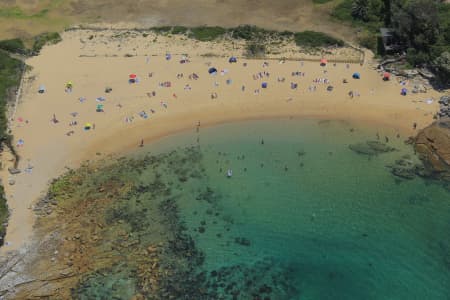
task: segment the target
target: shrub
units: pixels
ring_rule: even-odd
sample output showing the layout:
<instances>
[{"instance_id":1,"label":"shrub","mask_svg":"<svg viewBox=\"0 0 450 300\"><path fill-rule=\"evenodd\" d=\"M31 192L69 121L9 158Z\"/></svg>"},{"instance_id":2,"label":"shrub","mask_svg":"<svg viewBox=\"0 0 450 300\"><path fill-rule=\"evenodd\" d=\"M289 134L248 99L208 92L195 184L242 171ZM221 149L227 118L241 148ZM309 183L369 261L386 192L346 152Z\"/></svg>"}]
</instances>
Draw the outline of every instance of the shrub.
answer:
<instances>
[{"instance_id":1,"label":"shrub","mask_svg":"<svg viewBox=\"0 0 450 300\"><path fill-rule=\"evenodd\" d=\"M22 40L15 38L17 39L13 39L0 41L0 49L14 53L22 54L24 55L28 53L28 51L25 46Z\"/></svg>"},{"instance_id":2,"label":"shrub","mask_svg":"<svg viewBox=\"0 0 450 300\"><path fill-rule=\"evenodd\" d=\"M32 49L33 54L36 55L40 52L44 45L49 44L55 44L61 41L62 39L59 33L55 32L51 32L47 33L44 33L39 35L35 37L34 42Z\"/></svg>"},{"instance_id":3,"label":"shrub","mask_svg":"<svg viewBox=\"0 0 450 300\"><path fill-rule=\"evenodd\" d=\"M202 27L197 27L191 28L190 37L194 38L201 41L211 41L216 39L221 36L222 36L228 31L224 28L216 26L212 27L206 26L200 26Z\"/></svg>"},{"instance_id":4,"label":"shrub","mask_svg":"<svg viewBox=\"0 0 450 300\"><path fill-rule=\"evenodd\" d=\"M294 34L295 41L298 46L307 47L311 47L313 48L330 46L334 45L339 46L344 46L344 42L341 40L330 36L324 33L312 31L305 31L303 32L298 32Z\"/></svg>"},{"instance_id":5,"label":"shrub","mask_svg":"<svg viewBox=\"0 0 450 300\"><path fill-rule=\"evenodd\" d=\"M266 48L264 44L258 43L248 43L246 47L248 57L262 57L264 56L266 52Z\"/></svg>"}]
</instances>

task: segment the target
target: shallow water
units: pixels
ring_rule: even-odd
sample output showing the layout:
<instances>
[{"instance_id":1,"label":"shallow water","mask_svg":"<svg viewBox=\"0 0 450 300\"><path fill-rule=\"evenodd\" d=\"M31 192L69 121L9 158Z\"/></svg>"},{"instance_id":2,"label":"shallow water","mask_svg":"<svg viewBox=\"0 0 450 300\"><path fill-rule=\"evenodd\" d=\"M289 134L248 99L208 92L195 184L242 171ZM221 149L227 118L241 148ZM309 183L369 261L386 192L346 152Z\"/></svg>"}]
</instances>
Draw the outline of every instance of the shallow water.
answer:
<instances>
[{"instance_id":1,"label":"shallow water","mask_svg":"<svg viewBox=\"0 0 450 300\"><path fill-rule=\"evenodd\" d=\"M450 299L450 193L439 184L417 177L408 181L394 177L386 166L408 154L408 160L417 162L412 150L394 131L382 130L381 140L387 133L390 145L397 151L368 156L351 151L348 145L376 139L376 130L338 121L286 120L257 121L229 124L168 137L143 149L155 153L172 153L162 157L158 165L144 169L134 180L143 184L155 183L160 178L160 185L169 186L178 214L167 216L168 203L155 209L148 203L167 200L167 196L150 195L143 192L121 206L121 211L139 211L144 204L151 211L179 220L187 229L182 232L193 238L197 250L203 254L204 260L191 266L190 273L203 274L194 282L210 293L207 299ZM141 244L150 243L158 228L138 228ZM136 284L133 279L119 279L119 288L128 291L116 297L124 299L140 288L130 292L123 286ZM80 291L79 297L86 300L93 293L92 276ZM173 234L174 228L167 225L160 235ZM227 178L226 173L230 168L234 176ZM194 146L192 151L183 150L185 146Z\"/></svg>"}]
</instances>

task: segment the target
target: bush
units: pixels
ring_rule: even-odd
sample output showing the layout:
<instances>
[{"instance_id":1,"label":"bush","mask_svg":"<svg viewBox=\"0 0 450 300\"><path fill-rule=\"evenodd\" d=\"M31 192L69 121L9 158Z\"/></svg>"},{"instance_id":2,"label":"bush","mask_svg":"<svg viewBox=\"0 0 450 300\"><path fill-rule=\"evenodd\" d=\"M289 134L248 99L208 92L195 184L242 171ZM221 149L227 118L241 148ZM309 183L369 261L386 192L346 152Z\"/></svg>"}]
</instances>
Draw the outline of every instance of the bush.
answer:
<instances>
[{"instance_id":1,"label":"bush","mask_svg":"<svg viewBox=\"0 0 450 300\"><path fill-rule=\"evenodd\" d=\"M49 44L55 44L61 41L62 39L59 33L55 32L51 32L47 33L44 33L39 35L35 37L34 42L32 49L32 53L35 55L39 54L40 50L42 49L44 45Z\"/></svg>"},{"instance_id":2,"label":"bush","mask_svg":"<svg viewBox=\"0 0 450 300\"><path fill-rule=\"evenodd\" d=\"M408 48L407 51L406 59L409 64L414 67L416 67L425 64L429 61L430 58L428 54L424 52L416 50L417 49L412 48Z\"/></svg>"},{"instance_id":3,"label":"bush","mask_svg":"<svg viewBox=\"0 0 450 300\"><path fill-rule=\"evenodd\" d=\"M330 36L324 33L312 31L305 31L303 32L298 32L294 34L295 41L298 46L305 47L310 47L314 48L330 46L336 45L341 47L344 46L344 42L341 40Z\"/></svg>"},{"instance_id":4,"label":"bush","mask_svg":"<svg viewBox=\"0 0 450 300\"><path fill-rule=\"evenodd\" d=\"M369 49L373 51L372 52L376 54L378 50L378 36L372 33L367 31L363 31L358 37L358 41L361 46Z\"/></svg>"},{"instance_id":5,"label":"bush","mask_svg":"<svg viewBox=\"0 0 450 300\"><path fill-rule=\"evenodd\" d=\"M248 57L262 57L264 56L266 52L266 48L264 44L258 43L248 43L246 47Z\"/></svg>"},{"instance_id":6,"label":"bush","mask_svg":"<svg viewBox=\"0 0 450 300\"><path fill-rule=\"evenodd\" d=\"M212 27L206 26L200 26L202 27L197 27L191 28L190 37L194 38L200 41L211 41L216 39L219 37L224 35L227 31L225 28L220 27L216 26Z\"/></svg>"},{"instance_id":7,"label":"bush","mask_svg":"<svg viewBox=\"0 0 450 300\"><path fill-rule=\"evenodd\" d=\"M172 29L171 33L174 34L185 34L188 30L188 28L183 26L174 26Z\"/></svg>"},{"instance_id":8,"label":"bush","mask_svg":"<svg viewBox=\"0 0 450 300\"><path fill-rule=\"evenodd\" d=\"M339 20L344 21L353 21L352 12L352 7L353 1L351 0L344 0L339 4L335 7L331 14L333 17Z\"/></svg>"},{"instance_id":9,"label":"bush","mask_svg":"<svg viewBox=\"0 0 450 300\"><path fill-rule=\"evenodd\" d=\"M0 49L14 53L22 54L24 55L28 53L28 51L25 46L22 40L20 39L9 39L11 40L6 40L0 41Z\"/></svg>"}]
</instances>

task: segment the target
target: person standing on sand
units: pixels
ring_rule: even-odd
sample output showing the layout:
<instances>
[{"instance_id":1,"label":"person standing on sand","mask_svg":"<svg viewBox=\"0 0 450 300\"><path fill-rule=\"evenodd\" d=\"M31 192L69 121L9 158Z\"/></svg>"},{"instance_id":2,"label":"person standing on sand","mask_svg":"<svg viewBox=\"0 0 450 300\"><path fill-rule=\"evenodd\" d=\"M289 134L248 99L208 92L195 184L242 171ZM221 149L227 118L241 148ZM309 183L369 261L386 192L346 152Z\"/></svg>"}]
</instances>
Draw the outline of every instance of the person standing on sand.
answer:
<instances>
[{"instance_id":1,"label":"person standing on sand","mask_svg":"<svg viewBox=\"0 0 450 300\"><path fill-rule=\"evenodd\" d=\"M144 139L141 139L141 141L139 147L143 147L144 145Z\"/></svg>"}]
</instances>

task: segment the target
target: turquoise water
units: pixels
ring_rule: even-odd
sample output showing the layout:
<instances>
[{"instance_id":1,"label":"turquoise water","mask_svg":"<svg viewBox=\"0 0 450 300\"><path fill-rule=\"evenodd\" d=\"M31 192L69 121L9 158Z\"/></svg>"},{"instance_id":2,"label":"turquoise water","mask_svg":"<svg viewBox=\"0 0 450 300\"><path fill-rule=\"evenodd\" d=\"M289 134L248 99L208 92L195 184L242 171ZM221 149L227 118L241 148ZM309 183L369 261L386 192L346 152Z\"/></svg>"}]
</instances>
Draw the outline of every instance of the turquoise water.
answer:
<instances>
[{"instance_id":1,"label":"turquoise water","mask_svg":"<svg viewBox=\"0 0 450 300\"><path fill-rule=\"evenodd\" d=\"M98 186L113 186L125 181L131 188L124 194L112 192L112 207L97 212L104 215L107 225L101 233L105 254L122 257L119 263L87 275L73 291L74 297L80 299L127 299L139 293L149 299L383 299L450 299L450 192L438 182L416 176L409 179L396 178L391 172L392 164L419 164L412 148L404 144L405 137L391 129L366 127L341 121L281 119L227 124L173 135L152 144L100 172L88 172L80 178L87 178L80 188L90 195L92 204L105 197ZM365 148L366 142L375 140L375 147L386 152L375 154ZM230 179L225 175L229 169L234 173ZM123 240L124 231L129 238Z\"/></svg>"},{"instance_id":2,"label":"turquoise water","mask_svg":"<svg viewBox=\"0 0 450 300\"><path fill-rule=\"evenodd\" d=\"M404 137L397 138L395 131L381 130L381 140L388 134L389 144L399 151L372 156L357 154L349 149L349 144L376 139L376 130L342 122L303 120L274 120L230 124L201 130L198 134L186 133L169 137L150 147L153 152L163 151L179 145L196 144L198 137L204 166L207 177L186 190L186 194L208 186L215 195L207 206L204 201L194 201L189 197L184 201L179 201L180 214L198 247L205 255L204 269L213 274L209 284L227 295L226 286L220 286L220 281L236 283L228 291L247 288L253 292L234 295L239 299L270 299L450 299L450 193L438 184L419 178L404 180L394 177L386 166L406 154L415 160L412 150L403 144ZM263 283L271 286L271 292L262 289L258 296L254 293ZM225 275L218 281L213 270L221 270ZM232 178L225 177L228 169L234 170Z\"/></svg>"}]
</instances>

